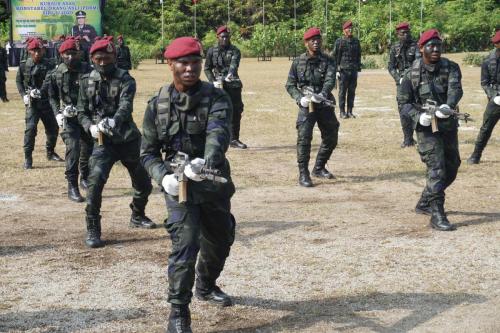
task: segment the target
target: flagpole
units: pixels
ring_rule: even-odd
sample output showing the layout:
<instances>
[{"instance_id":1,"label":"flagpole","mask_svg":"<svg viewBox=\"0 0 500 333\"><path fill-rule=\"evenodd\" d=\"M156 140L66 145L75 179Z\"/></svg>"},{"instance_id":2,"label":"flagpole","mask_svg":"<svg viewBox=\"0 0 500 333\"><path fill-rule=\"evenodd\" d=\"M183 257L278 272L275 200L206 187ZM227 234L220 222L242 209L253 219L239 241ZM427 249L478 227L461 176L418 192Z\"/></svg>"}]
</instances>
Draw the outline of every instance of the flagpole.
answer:
<instances>
[{"instance_id":1,"label":"flagpole","mask_svg":"<svg viewBox=\"0 0 500 333\"><path fill-rule=\"evenodd\" d=\"M161 8L161 41L162 49L164 46L164 9L163 0L160 0Z\"/></svg>"}]
</instances>

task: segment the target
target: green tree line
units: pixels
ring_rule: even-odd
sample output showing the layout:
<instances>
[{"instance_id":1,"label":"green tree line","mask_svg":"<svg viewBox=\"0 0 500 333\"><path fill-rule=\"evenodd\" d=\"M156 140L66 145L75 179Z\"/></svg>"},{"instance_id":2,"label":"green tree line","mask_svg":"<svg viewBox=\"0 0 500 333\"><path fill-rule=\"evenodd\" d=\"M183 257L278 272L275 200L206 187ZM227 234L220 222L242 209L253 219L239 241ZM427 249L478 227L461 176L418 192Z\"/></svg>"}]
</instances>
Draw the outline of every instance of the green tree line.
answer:
<instances>
[{"instance_id":1,"label":"green tree line","mask_svg":"<svg viewBox=\"0 0 500 333\"><path fill-rule=\"evenodd\" d=\"M432 28L438 28L445 38L447 52L472 51L481 51L491 48L490 38L500 23L500 7L497 0L360 0L356 1L350 0L229 0L229 9L227 0L163 0L164 33L163 46L161 35L161 7L160 0L106 0L102 25L106 34L124 34L134 50L145 56L151 56L174 38L187 35L197 36L206 48L215 43L215 28L228 22L233 32L233 43L239 46L244 56L259 56L265 52L269 55L278 56L292 55L303 51L302 33L310 26L319 26L324 34L324 47L330 50L336 38L341 35L342 23L349 19L354 22L355 35L359 35L364 54L385 53L395 37L394 30L396 23L407 20L412 24L413 38L418 38L419 32ZM3 20L0 26L1 39L7 39L8 25L0 8L0 16ZM196 7L196 32L194 21ZM423 9L421 22L421 7L423 3ZM388 18L392 17L392 24Z\"/></svg>"}]
</instances>

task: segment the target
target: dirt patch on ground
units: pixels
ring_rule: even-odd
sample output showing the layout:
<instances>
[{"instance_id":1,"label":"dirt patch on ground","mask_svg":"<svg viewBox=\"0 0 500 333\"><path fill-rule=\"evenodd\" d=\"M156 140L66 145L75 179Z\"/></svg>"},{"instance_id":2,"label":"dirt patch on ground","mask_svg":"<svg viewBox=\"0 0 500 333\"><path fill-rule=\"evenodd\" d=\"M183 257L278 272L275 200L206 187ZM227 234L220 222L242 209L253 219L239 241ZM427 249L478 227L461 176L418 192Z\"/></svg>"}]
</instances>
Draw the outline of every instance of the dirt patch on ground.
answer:
<instances>
[{"instance_id":1,"label":"dirt patch on ground","mask_svg":"<svg viewBox=\"0 0 500 333\"><path fill-rule=\"evenodd\" d=\"M450 219L458 225L458 230L450 233L434 232L428 226L428 217L414 215L413 209L424 184L424 168L415 149L400 149L401 131L396 108L394 83L385 70L361 71L355 110L358 119L341 120L339 143L328 166L338 179L330 181L315 181L315 188L306 189L298 187L295 148L296 107L283 88L290 64L287 59L273 58L272 62L260 63L253 59L243 59L241 66L245 107L241 138L250 147L247 151L230 150L229 156L237 189L233 202L233 210L238 222L236 240L220 282L221 287L235 297L236 306L225 309L214 308L195 300L192 305L193 329L198 332L498 332L500 325L500 237L499 178L500 140L496 129L484 154L483 162L477 166L462 165L455 183L447 192L447 207ZM1 137L0 204L0 332L163 332L168 311L166 268L170 242L164 229L147 230L129 229L130 181L124 167L116 165L105 188L102 211L105 248L91 251L84 246L84 205L70 202L65 198L64 165L44 161L44 129L39 127L33 171L22 171L22 142L24 123L22 102L15 92L15 69L8 73L8 92L12 102L0 105ZM471 113L476 122L462 125L459 134L462 158L469 157L479 129L486 100L479 84L479 69L462 66L464 91L460 110ZM138 83L134 117L139 126L148 98L171 78L167 67L148 61L132 72ZM160 224L167 217L164 201L159 191L154 191L147 208L148 215ZM318 150L319 132L314 130L313 152ZM63 154L63 146L60 140L56 150Z\"/></svg>"}]
</instances>

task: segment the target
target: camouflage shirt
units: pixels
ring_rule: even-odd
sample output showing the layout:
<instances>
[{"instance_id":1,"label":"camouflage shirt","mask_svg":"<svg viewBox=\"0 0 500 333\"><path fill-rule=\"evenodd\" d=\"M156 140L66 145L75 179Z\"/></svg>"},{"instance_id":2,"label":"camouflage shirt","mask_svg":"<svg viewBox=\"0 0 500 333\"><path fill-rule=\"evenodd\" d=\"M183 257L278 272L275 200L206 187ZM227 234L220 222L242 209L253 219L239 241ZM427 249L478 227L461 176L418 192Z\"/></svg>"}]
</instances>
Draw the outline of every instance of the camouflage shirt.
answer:
<instances>
[{"instance_id":1,"label":"camouflage shirt","mask_svg":"<svg viewBox=\"0 0 500 333\"><path fill-rule=\"evenodd\" d=\"M487 57L482 64L481 69L481 86L489 99L494 97L500 93L500 49L495 49Z\"/></svg>"},{"instance_id":2,"label":"camouflage shirt","mask_svg":"<svg viewBox=\"0 0 500 333\"><path fill-rule=\"evenodd\" d=\"M173 85L163 87L157 96L153 97L149 102L145 112L143 124L143 135L141 149L141 162L151 177L160 185L165 175L173 173L170 163L178 151L188 154L190 159L199 158L204 158L208 167L220 169L222 176L228 179L228 183L223 184L205 180L200 182L189 181L188 188L188 201L197 203L230 197L234 192L234 186L231 180L229 163L225 157L229 144L230 135L228 118L232 111L231 103L227 95L222 90L214 88L211 84L201 81L185 93L181 93L176 90Z\"/></svg>"},{"instance_id":3,"label":"camouflage shirt","mask_svg":"<svg viewBox=\"0 0 500 333\"><path fill-rule=\"evenodd\" d=\"M110 79L105 79L95 70L88 74L84 74L80 82L80 89L77 106L78 112L78 120L85 130L89 133L89 129L92 124L96 124L102 119L107 117L115 119L115 127L113 130L113 134L110 138L113 143L118 144L138 139L141 135L133 119L133 102L136 90L136 84L134 78L129 75L127 71L116 68Z\"/></svg>"},{"instance_id":4,"label":"camouflage shirt","mask_svg":"<svg viewBox=\"0 0 500 333\"><path fill-rule=\"evenodd\" d=\"M416 42L410 39L407 43L398 42L391 47L390 52L388 66L388 70L391 75L397 84L399 84L399 82L404 73L404 71L410 67L414 60L420 57L420 54L418 46Z\"/></svg>"},{"instance_id":5,"label":"camouflage shirt","mask_svg":"<svg viewBox=\"0 0 500 333\"><path fill-rule=\"evenodd\" d=\"M16 84L20 95L23 96L26 94L27 89L39 89L41 93L41 99L35 100L35 105L48 103L48 99L47 86L44 82L46 77L48 73L54 69L54 63L45 58L41 58L43 59L36 65L30 57L25 61L21 62L16 78Z\"/></svg>"},{"instance_id":6,"label":"camouflage shirt","mask_svg":"<svg viewBox=\"0 0 500 333\"><path fill-rule=\"evenodd\" d=\"M61 103L65 106L70 105L77 106L78 100L80 81L83 75L91 72L92 69L87 62L83 62L74 70L70 70L63 62L54 70L47 75L46 80L47 81L49 101L53 112L56 116L61 108Z\"/></svg>"},{"instance_id":7,"label":"camouflage shirt","mask_svg":"<svg viewBox=\"0 0 500 333\"><path fill-rule=\"evenodd\" d=\"M314 93L323 93L328 99L333 100L333 96L331 93L336 83L336 79L335 75L336 69L335 63L332 58L321 52L316 56L312 56L306 52L295 58L290 69L285 87L287 91L297 104L304 95L302 92L302 88L306 86L314 87Z\"/></svg>"},{"instance_id":8,"label":"camouflage shirt","mask_svg":"<svg viewBox=\"0 0 500 333\"><path fill-rule=\"evenodd\" d=\"M131 56L129 47L128 47L124 45L120 46L116 46L116 61L117 67L122 68L120 69L130 70L132 67L131 60Z\"/></svg>"},{"instance_id":9,"label":"camouflage shirt","mask_svg":"<svg viewBox=\"0 0 500 333\"><path fill-rule=\"evenodd\" d=\"M415 128L419 128L418 122L421 113L420 108L428 99L436 101L438 105L445 104L449 105L452 109L456 108L463 94L461 82L462 75L458 64L445 58L441 58L439 62L433 65L425 65L421 57L413 62L412 66L405 72L404 78L402 83L400 96L403 107L408 104L412 106L409 113L413 119ZM452 117L445 119L438 118L438 127L440 131L455 130L458 125L458 121Z\"/></svg>"},{"instance_id":10,"label":"camouflage shirt","mask_svg":"<svg viewBox=\"0 0 500 333\"><path fill-rule=\"evenodd\" d=\"M229 73L235 78L239 79L238 70L241 58L241 54L238 48L231 44L225 48L218 46L211 47L207 52L204 67L204 71L207 78L210 82L215 81L219 76L226 77ZM241 87L241 81L237 80L232 82L228 87Z\"/></svg>"},{"instance_id":11,"label":"camouflage shirt","mask_svg":"<svg viewBox=\"0 0 500 333\"><path fill-rule=\"evenodd\" d=\"M360 43L358 39L354 37L349 38L345 37L338 38L334 44L334 48L332 53L339 70L352 70L361 71L361 48Z\"/></svg>"}]
</instances>

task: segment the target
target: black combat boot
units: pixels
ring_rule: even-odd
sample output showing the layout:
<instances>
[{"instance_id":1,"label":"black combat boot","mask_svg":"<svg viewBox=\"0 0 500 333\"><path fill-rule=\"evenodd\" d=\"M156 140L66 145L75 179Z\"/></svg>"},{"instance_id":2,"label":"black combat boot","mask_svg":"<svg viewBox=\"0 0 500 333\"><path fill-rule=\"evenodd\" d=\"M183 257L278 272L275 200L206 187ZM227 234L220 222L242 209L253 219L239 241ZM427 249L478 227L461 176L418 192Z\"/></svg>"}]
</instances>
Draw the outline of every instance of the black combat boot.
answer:
<instances>
[{"instance_id":1,"label":"black combat boot","mask_svg":"<svg viewBox=\"0 0 500 333\"><path fill-rule=\"evenodd\" d=\"M430 215L428 216L432 215L432 210L430 206L428 201L421 196L415 208L415 211L417 214Z\"/></svg>"},{"instance_id":2,"label":"black combat boot","mask_svg":"<svg viewBox=\"0 0 500 333\"><path fill-rule=\"evenodd\" d=\"M219 287L215 285L210 288L201 287L201 285L197 280L195 291L195 295L199 300L204 301L223 307L232 306L233 304L232 300L231 300L230 296L223 292Z\"/></svg>"},{"instance_id":3,"label":"black combat boot","mask_svg":"<svg viewBox=\"0 0 500 333\"><path fill-rule=\"evenodd\" d=\"M47 150L47 159L48 161L52 161L63 162L64 160L53 150Z\"/></svg>"},{"instance_id":4,"label":"black combat boot","mask_svg":"<svg viewBox=\"0 0 500 333\"><path fill-rule=\"evenodd\" d=\"M299 185L305 187L313 187L313 185L308 168L305 166L303 166L299 165Z\"/></svg>"},{"instance_id":5,"label":"black combat boot","mask_svg":"<svg viewBox=\"0 0 500 333\"><path fill-rule=\"evenodd\" d=\"M345 119L347 118L347 115L344 108L341 108L340 111L340 118Z\"/></svg>"},{"instance_id":6,"label":"black combat boot","mask_svg":"<svg viewBox=\"0 0 500 333\"><path fill-rule=\"evenodd\" d=\"M346 116L346 118L356 118L354 114L352 112L352 108L348 108Z\"/></svg>"},{"instance_id":7,"label":"black combat boot","mask_svg":"<svg viewBox=\"0 0 500 333\"><path fill-rule=\"evenodd\" d=\"M100 238L101 238L101 225L100 221L101 217L99 216L97 217L86 217L87 231L86 245L91 248L96 248L103 247L104 245Z\"/></svg>"},{"instance_id":8,"label":"black combat boot","mask_svg":"<svg viewBox=\"0 0 500 333\"><path fill-rule=\"evenodd\" d=\"M449 222L445 213L443 203L442 203L435 200L431 202L430 201L430 205L432 212L430 224L432 228L442 231L451 231L456 230L455 226Z\"/></svg>"},{"instance_id":9,"label":"black combat boot","mask_svg":"<svg viewBox=\"0 0 500 333\"><path fill-rule=\"evenodd\" d=\"M149 218L143 213L141 214L134 212L133 211L131 216L130 223L130 227L139 228L152 229L156 228L156 224Z\"/></svg>"},{"instance_id":10,"label":"black combat boot","mask_svg":"<svg viewBox=\"0 0 500 333\"><path fill-rule=\"evenodd\" d=\"M34 168L32 167L33 163L32 154L30 153L25 153L25 161L23 165L23 168L26 170Z\"/></svg>"},{"instance_id":11,"label":"black combat boot","mask_svg":"<svg viewBox=\"0 0 500 333\"><path fill-rule=\"evenodd\" d=\"M247 145L243 143L238 139L237 139L230 141L230 146L233 148L246 149L247 147Z\"/></svg>"},{"instance_id":12,"label":"black combat boot","mask_svg":"<svg viewBox=\"0 0 500 333\"><path fill-rule=\"evenodd\" d=\"M315 177L320 178L331 179L335 179L335 176L328 171L325 167L324 164L316 164L314 168L313 167L312 175Z\"/></svg>"},{"instance_id":13,"label":"black combat boot","mask_svg":"<svg viewBox=\"0 0 500 333\"><path fill-rule=\"evenodd\" d=\"M189 307L186 303L185 305L172 304L168 322L167 333L192 333L191 326L191 319Z\"/></svg>"},{"instance_id":14,"label":"black combat boot","mask_svg":"<svg viewBox=\"0 0 500 333\"><path fill-rule=\"evenodd\" d=\"M480 159L482 154L481 150L476 146L473 153L471 155L467 160L467 164L473 165L474 164L478 164L480 163Z\"/></svg>"},{"instance_id":15,"label":"black combat boot","mask_svg":"<svg viewBox=\"0 0 500 333\"><path fill-rule=\"evenodd\" d=\"M84 202L85 200L81 195L79 190L77 181L75 180L70 180L72 181L68 181L68 198L73 201L76 202L81 203L79 202Z\"/></svg>"},{"instance_id":16,"label":"black combat boot","mask_svg":"<svg viewBox=\"0 0 500 333\"><path fill-rule=\"evenodd\" d=\"M88 190L89 184L88 178L83 178L81 175L80 181L80 185L84 190Z\"/></svg>"}]
</instances>

